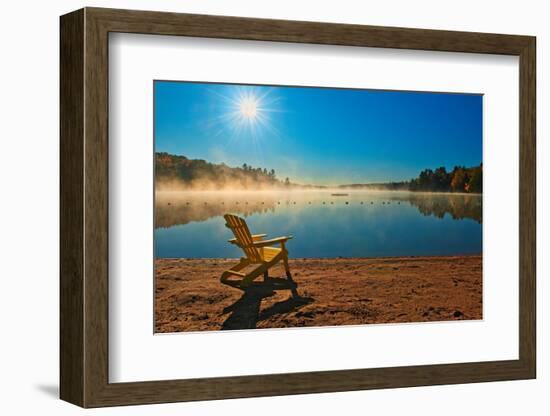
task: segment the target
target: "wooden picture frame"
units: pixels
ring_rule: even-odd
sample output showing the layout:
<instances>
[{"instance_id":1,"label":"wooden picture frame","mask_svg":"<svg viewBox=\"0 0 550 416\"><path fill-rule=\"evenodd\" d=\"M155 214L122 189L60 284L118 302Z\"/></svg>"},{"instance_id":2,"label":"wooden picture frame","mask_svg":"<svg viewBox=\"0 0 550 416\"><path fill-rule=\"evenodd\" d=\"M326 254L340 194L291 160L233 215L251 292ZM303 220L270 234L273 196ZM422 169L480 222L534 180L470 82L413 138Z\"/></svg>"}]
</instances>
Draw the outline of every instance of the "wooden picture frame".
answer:
<instances>
[{"instance_id":1,"label":"wooden picture frame","mask_svg":"<svg viewBox=\"0 0 550 416\"><path fill-rule=\"evenodd\" d=\"M536 41L534 37L523 36L322 23L92 8L86 8L62 16L60 20L61 111L60 222L60 395L62 399L83 407L92 407L312 393L536 378L536 299L535 294L536 236L535 65ZM108 36L110 32L286 42L510 55L519 56L520 75L519 86L520 141L519 232L519 359L515 360L298 373L123 383L109 383L108 374L108 171Z\"/></svg>"}]
</instances>

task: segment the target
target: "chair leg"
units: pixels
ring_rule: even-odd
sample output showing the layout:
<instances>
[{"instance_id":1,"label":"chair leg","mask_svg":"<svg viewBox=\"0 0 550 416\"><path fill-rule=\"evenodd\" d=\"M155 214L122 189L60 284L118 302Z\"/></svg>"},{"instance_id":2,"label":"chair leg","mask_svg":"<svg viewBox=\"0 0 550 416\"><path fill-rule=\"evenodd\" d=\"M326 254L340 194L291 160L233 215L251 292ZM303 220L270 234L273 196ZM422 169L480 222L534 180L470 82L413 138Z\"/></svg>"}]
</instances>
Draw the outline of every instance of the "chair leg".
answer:
<instances>
[{"instance_id":1,"label":"chair leg","mask_svg":"<svg viewBox=\"0 0 550 416\"><path fill-rule=\"evenodd\" d=\"M238 264L235 265L229 269L223 272L220 281L225 284L228 282L230 276L238 276L242 278L246 276L245 274L239 272L243 269L249 265L249 262L244 259L241 259Z\"/></svg>"},{"instance_id":2,"label":"chair leg","mask_svg":"<svg viewBox=\"0 0 550 416\"><path fill-rule=\"evenodd\" d=\"M270 280L269 279L269 277L268 270L266 270L263 275L264 277L264 281Z\"/></svg>"},{"instance_id":3,"label":"chair leg","mask_svg":"<svg viewBox=\"0 0 550 416\"><path fill-rule=\"evenodd\" d=\"M289 265L288 262L288 257L285 256L283 259L284 266L287 278L291 281L293 281L290 271Z\"/></svg>"},{"instance_id":4,"label":"chair leg","mask_svg":"<svg viewBox=\"0 0 550 416\"><path fill-rule=\"evenodd\" d=\"M241 286L245 287L249 286L253 281L255 279L259 276L266 273L267 269L266 265L260 265L260 266L248 273L245 278L241 281Z\"/></svg>"},{"instance_id":5,"label":"chair leg","mask_svg":"<svg viewBox=\"0 0 550 416\"><path fill-rule=\"evenodd\" d=\"M286 256L284 257L283 258L283 262L286 273L286 275L290 285L290 289L293 297L295 298L299 298L300 297L297 291L297 285L295 281L293 279L290 270L288 262L288 257Z\"/></svg>"}]
</instances>

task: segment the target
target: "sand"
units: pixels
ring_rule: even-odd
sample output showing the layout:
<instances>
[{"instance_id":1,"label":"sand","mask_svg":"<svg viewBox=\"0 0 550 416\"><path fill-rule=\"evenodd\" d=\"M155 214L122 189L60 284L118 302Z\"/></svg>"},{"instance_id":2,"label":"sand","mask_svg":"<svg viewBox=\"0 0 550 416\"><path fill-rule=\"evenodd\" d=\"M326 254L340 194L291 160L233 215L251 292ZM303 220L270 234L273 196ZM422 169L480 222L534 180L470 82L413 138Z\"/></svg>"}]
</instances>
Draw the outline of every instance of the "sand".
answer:
<instances>
[{"instance_id":1,"label":"sand","mask_svg":"<svg viewBox=\"0 0 550 416\"><path fill-rule=\"evenodd\" d=\"M369 258L318 259L290 259L290 267L297 286L297 296L291 293L290 286L284 278L284 269L278 265L270 270L271 279L266 282L260 277L246 290L224 285L219 280L221 273L235 263L236 259L156 259L155 312L155 332L204 331L208 330L350 325L482 319L482 256L446 256L440 257Z\"/></svg>"}]
</instances>

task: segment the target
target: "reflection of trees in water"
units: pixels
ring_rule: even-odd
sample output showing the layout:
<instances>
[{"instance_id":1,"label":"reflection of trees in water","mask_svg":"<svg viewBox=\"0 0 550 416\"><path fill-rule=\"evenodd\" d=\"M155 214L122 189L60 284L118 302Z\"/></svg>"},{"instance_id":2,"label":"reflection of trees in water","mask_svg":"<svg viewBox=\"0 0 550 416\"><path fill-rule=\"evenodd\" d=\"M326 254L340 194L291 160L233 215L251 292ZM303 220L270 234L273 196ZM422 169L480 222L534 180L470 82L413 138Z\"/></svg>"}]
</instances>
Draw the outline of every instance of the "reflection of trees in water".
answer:
<instances>
[{"instance_id":1,"label":"reflection of trees in water","mask_svg":"<svg viewBox=\"0 0 550 416\"><path fill-rule=\"evenodd\" d=\"M198 195L191 193L160 193L155 196L155 228L167 228L172 226L204 221L214 217L222 216L229 212L246 217L253 214L272 213L277 209L285 205L298 206L313 206L321 204L333 207L333 200L339 205L350 208L355 207L359 204L365 208L374 202L376 205L391 201L407 202L425 216L434 216L441 219L448 213L454 220L471 219L482 224L482 195L462 194L426 193L401 192L373 193L352 201L348 203L349 199L338 200L328 195L301 195L281 195L267 193L260 195L248 195L226 192L214 192ZM369 203L360 204L364 201L371 201Z\"/></svg>"},{"instance_id":2,"label":"reflection of trees in water","mask_svg":"<svg viewBox=\"0 0 550 416\"><path fill-rule=\"evenodd\" d=\"M223 197L203 197L198 200L194 198L168 197L166 196L160 197L157 196L155 206L155 228L167 228L176 225L183 225L192 222L199 222L231 212L246 217L252 214L274 212L277 201L275 199L265 198L265 200L251 202L225 196Z\"/></svg>"},{"instance_id":3,"label":"reflection of trees in water","mask_svg":"<svg viewBox=\"0 0 550 416\"><path fill-rule=\"evenodd\" d=\"M443 218L448 213L454 220L467 219L472 219L481 224L482 222L482 200L481 195L457 194L410 194L405 197L395 197L391 199L406 201L417 208L423 215L427 216L432 215L439 218Z\"/></svg>"}]
</instances>

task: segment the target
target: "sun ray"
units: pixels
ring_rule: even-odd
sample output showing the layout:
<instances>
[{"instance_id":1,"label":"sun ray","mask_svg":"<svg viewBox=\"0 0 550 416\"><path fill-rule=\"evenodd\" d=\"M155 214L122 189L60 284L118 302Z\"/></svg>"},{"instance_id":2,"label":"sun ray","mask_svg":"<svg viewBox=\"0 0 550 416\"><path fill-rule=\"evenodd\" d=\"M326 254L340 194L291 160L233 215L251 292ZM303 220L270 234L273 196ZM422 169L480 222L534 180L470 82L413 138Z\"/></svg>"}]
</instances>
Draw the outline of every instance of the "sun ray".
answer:
<instances>
[{"instance_id":1,"label":"sun ray","mask_svg":"<svg viewBox=\"0 0 550 416\"><path fill-rule=\"evenodd\" d=\"M228 148L236 144L241 144L248 140L251 147L256 155L258 161L263 161L263 148L268 140L280 140L282 136L276 125L276 115L284 112L282 98L276 94L276 89L269 87L243 86L238 85L228 89L223 90L228 92L221 93L214 85L208 90L214 98L215 115L211 116L207 127L213 131L214 136L225 140L221 145Z\"/></svg>"}]
</instances>

